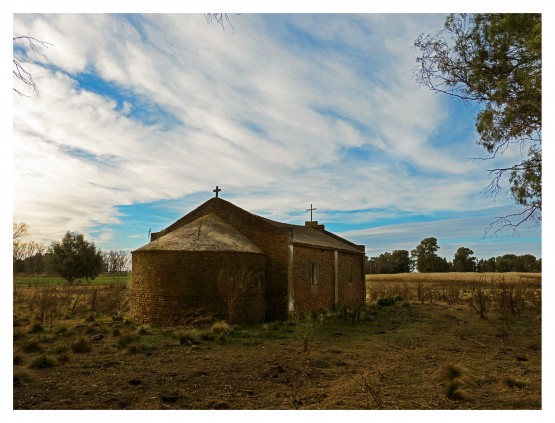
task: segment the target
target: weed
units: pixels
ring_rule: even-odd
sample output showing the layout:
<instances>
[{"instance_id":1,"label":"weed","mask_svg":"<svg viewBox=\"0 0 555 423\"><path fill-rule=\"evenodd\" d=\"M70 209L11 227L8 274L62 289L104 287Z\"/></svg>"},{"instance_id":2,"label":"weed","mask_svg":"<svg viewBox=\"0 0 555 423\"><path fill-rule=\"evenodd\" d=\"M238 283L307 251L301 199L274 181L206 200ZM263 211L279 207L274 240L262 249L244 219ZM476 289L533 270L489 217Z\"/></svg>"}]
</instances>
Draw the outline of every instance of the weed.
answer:
<instances>
[{"instance_id":1,"label":"weed","mask_svg":"<svg viewBox=\"0 0 555 423\"><path fill-rule=\"evenodd\" d=\"M310 313L306 313L302 319L295 315L294 319L296 323L296 329L297 335L302 341L303 352L308 352L310 348L310 343L316 334L321 325L315 321Z\"/></svg>"}]
</instances>

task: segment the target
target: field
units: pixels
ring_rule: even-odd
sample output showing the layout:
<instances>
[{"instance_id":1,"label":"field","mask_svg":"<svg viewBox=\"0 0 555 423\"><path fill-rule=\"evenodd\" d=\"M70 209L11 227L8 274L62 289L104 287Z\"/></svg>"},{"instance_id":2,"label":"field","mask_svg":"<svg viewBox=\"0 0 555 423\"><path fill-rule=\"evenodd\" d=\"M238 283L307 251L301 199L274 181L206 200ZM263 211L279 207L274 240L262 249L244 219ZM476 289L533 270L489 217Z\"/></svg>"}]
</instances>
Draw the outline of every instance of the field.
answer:
<instances>
[{"instance_id":1,"label":"field","mask_svg":"<svg viewBox=\"0 0 555 423\"><path fill-rule=\"evenodd\" d=\"M457 409L541 409L541 274L467 275L463 274L412 275L370 275L367 280L367 302L357 323L346 322L340 311L298 317L289 321L242 326L209 321L208 316L192 313L182 327L168 328L135 325L126 318L127 292L125 285L117 284L65 287L61 286L29 287L14 284L14 346L13 355L14 409L402 409L406 410Z\"/></svg>"}]
</instances>

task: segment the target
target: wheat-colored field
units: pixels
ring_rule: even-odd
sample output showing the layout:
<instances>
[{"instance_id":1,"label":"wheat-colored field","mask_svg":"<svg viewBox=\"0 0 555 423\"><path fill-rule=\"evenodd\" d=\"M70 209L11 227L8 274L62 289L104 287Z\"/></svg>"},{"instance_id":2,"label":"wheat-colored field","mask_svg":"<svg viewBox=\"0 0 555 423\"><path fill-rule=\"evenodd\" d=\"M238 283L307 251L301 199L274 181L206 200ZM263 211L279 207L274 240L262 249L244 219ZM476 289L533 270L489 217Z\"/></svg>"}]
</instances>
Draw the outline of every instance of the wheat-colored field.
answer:
<instances>
[{"instance_id":1,"label":"wheat-colored field","mask_svg":"<svg viewBox=\"0 0 555 423\"><path fill-rule=\"evenodd\" d=\"M465 272L431 273L418 273L385 274L372 274L366 275L366 279L367 283L379 282L406 283L454 283L458 284L463 283L489 283L494 282L523 283L541 286L541 273L508 272L506 273L487 273Z\"/></svg>"}]
</instances>

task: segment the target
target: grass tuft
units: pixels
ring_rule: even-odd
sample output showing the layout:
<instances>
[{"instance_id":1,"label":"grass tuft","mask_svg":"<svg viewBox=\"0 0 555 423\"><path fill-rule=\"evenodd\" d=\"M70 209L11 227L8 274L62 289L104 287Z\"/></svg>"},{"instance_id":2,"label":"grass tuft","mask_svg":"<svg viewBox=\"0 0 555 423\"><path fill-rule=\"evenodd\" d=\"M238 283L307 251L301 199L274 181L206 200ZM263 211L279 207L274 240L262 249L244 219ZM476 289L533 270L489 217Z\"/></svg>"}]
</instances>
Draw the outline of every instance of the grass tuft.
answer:
<instances>
[{"instance_id":1,"label":"grass tuft","mask_svg":"<svg viewBox=\"0 0 555 423\"><path fill-rule=\"evenodd\" d=\"M26 353L31 353L40 352L44 349L40 343L40 339L32 338L21 344L21 347L22 351Z\"/></svg>"},{"instance_id":2,"label":"grass tuft","mask_svg":"<svg viewBox=\"0 0 555 423\"><path fill-rule=\"evenodd\" d=\"M505 383L508 387L521 389L525 387L527 384L527 382L509 377L507 377L504 381Z\"/></svg>"},{"instance_id":3,"label":"grass tuft","mask_svg":"<svg viewBox=\"0 0 555 423\"><path fill-rule=\"evenodd\" d=\"M56 365L56 361L55 359L51 357L46 355L43 355L36 358L36 359L31 362L30 367L36 369L42 369L54 367Z\"/></svg>"},{"instance_id":4,"label":"grass tuft","mask_svg":"<svg viewBox=\"0 0 555 423\"><path fill-rule=\"evenodd\" d=\"M89 352L91 351L91 347L90 343L87 339L83 338L79 338L71 344L71 350L75 353L84 353Z\"/></svg>"},{"instance_id":5,"label":"grass tuft","mask_svg":"<svg viewBox=\"0 0 555 423\"><path fill-rule=\"evenodd\" d=\"M227 322L223 321L218 321L211 325L210 332L214 334L227 333L225 334L230 333L230 332L232 328Z\"/></svg>"}]
</instances>

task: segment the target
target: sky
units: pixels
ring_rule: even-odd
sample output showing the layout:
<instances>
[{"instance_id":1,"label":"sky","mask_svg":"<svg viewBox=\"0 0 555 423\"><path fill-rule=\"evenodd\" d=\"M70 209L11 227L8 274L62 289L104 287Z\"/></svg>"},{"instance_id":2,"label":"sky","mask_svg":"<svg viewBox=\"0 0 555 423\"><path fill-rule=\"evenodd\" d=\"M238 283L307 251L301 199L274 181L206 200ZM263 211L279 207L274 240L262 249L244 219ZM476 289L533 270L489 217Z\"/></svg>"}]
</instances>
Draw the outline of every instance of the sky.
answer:
<instances>
[{"instance_id":1,"label":"sky","mask_svg":"<svg viewBox=\"0 0 555 423\"><path fill-rule=\"evenodd\" d=\"M425 237L437 237L439 255L451 259L459 246L471 248L478 259L512 253L542 256L542 228L524 224L517 230L485 231L495 219L521 210L503 193L494 198L484 192L491 180L487 169L517 163L521 158L521 149L508 150L494 161L484 159L485 151L477 145L474 119L477 109L419 86L413 75L418 54L413 43L420 33L433 34L442 27L446 13L278 13L228 13L231 24L208 23L202 13L121 14L77 13L17 13L13 15L13 36L29 35L51 44L31 50L26 42L14 43L14 50L39 86L40 97L19 86L28 96L13 95L12 169L13 221L30 224L30 238L48 245L68 231L81 232L103 250L133 250L146 244L148 231L159 231L212 197L215 186L222 188L220 196L246 210L271 219L301 225L309 218L308 207L315 206L314 218L331 231L365 247L368 257L399 249L413 250Z\"/></svg>"}]
</instances>

